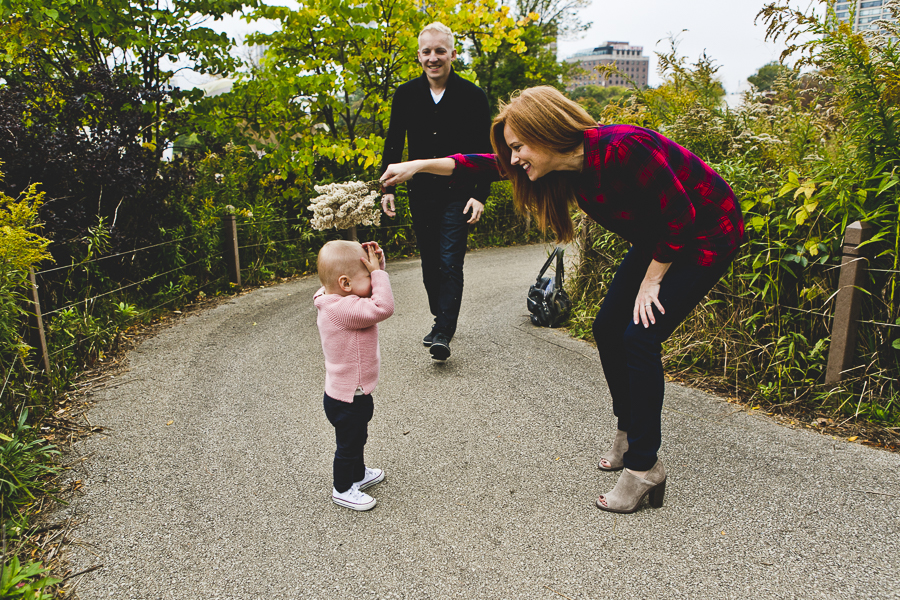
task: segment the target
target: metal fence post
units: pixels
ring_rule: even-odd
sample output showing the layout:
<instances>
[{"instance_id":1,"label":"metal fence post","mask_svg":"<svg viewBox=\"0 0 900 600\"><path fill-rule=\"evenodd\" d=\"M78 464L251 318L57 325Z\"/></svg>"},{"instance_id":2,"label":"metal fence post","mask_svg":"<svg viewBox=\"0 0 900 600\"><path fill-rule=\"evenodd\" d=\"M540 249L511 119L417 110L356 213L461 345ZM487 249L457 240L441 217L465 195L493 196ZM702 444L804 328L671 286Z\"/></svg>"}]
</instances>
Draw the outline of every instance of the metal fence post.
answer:
<instances>
[{"instance_id":1,"label":"metal fence post","mask_svg":"<svg viewBox=\"0 0 900 600\"><path fill-rule=\"evenodd\" d=\"M234 215L222 215L223 226L224 252L229 273L230 281L240 287L241 283L240 267L237 232L236 225L236 219Z\"/></svg>"},{"instance_id":2,"label":"metal fence post","mask_svg":"<svg viewBox=\"0 0 900 600\"><path fill-rule=\"evenodd\" d=\"M872 236L872 228L870 224L857 221L848 225L845 231L842 261L840 271L838 287L835 298L834 315L825 380L826 385L839 382L843 377L844 372L851 366L854 357L862 293L859 288L865 286L868 261L864 256L865 250L858 247Z\"/></svg>"},{"instance_id":3,"label":"metal fence post","mask_svg":"<svg viewBox=\"0 0 900 600\"><path fill-rule=\"evenodd\" d=\"M41 354L41 363L46 374L50 375L50 364L49 355L43 323L37 283L35 273L33 269L29 268L29 289L27 296L30 306L28 306L29 320L28 328L29 334L29 345L38 349Z\"/></svg>"}]
</instances>

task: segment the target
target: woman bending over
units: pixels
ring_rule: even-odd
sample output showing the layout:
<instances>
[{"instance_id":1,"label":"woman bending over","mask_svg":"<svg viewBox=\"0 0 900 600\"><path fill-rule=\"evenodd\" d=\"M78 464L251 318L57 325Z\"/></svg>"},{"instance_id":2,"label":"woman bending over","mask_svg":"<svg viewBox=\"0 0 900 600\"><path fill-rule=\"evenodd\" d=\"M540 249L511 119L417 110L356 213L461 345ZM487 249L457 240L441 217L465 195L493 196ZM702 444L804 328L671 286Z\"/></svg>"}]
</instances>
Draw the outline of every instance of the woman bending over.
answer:
<instances>
[{"instance_id":1,"label":"woman bending over","mask_svg":"<svg viewBox=\"0 0 900 600\"><path fill-rule=\"evenodd\" d=\"M632 244L619 266L592 327L618 422L611 447L600 457L599 468L606 471L624 470L613 490L600 496L596 503L599 509L623 513L635 512L646 495L654 508L662 505L667 474L657 454L661 443L661 414L664 392L661 345L727 271L745 237L741 209L729 185L697 156L653 130L627 125L598 126L585 110L553 88L542 86L522 91L502 107L491 128L494 155L455 155L445 158L418 160L390 165L380 180L391 187L421 172L465 178L510 179L518 212L534 214L543 228L549 226L562 243L573 239L572 207L576 206L595 221Z\"/></svg>"}]
</instances>

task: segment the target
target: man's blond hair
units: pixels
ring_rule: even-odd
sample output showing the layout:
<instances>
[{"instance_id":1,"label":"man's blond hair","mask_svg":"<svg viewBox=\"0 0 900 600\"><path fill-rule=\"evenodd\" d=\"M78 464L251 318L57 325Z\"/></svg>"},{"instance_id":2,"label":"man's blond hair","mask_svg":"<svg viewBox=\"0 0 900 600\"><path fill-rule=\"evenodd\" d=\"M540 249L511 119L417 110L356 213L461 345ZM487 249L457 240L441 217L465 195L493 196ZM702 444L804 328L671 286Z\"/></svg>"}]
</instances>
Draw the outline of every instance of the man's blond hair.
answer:
<instances>
[{"instance_id":1,"label":"man's blond hair","mask_svg":"<svg viewBox=\"0 0 900 600\"><path fill-rule=\"evenodd\" d=\"M450 48L447 50L451 50L455 48L455 37L451 29L442 23L440 22L434 22L427 25L423 28L418 37L420 43L422 35L429 31L440 33L448 36L450 40Z\"/></svg>"},{"instance_id":2,"label":"man's blond hair","mask_svg":"<svg viewBox=\"0 0 900 600\"><path fill-rule=\"evenodd\" d=\"M357 242L342 240L333 240L328 242L320 249L317 259L317 270L320 281L328 290L336 286L339 278L343 275L350 277L365 267L360 260L365 254L361 244Z\"/></svg>"}]
</instances>

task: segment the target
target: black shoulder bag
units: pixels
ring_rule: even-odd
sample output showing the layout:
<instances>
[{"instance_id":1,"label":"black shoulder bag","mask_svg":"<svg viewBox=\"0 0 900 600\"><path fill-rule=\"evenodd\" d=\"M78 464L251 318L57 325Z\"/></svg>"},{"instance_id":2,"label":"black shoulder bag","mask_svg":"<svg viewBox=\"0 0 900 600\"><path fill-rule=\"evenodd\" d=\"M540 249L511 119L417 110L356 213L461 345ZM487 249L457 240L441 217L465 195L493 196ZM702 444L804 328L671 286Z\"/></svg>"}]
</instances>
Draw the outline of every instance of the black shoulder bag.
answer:
<instances>
[{"instance_id":1,"label":"black shoulder bag","mask_svg":"<svg viewBox=\"0 0 900 600\"><path fill-rule=\"evenodd\" d=\"M563 263L564 250L557 246L547 260L538 274L536 283L530 286L527 297L527 307L531 315L531 321L534 325L553 328L558 327L568 319L571 309L571 302L563 287L564 268ZM555 273L555 278L543 277L554 258L556 258Z\"/></svg>"}]
</instances>

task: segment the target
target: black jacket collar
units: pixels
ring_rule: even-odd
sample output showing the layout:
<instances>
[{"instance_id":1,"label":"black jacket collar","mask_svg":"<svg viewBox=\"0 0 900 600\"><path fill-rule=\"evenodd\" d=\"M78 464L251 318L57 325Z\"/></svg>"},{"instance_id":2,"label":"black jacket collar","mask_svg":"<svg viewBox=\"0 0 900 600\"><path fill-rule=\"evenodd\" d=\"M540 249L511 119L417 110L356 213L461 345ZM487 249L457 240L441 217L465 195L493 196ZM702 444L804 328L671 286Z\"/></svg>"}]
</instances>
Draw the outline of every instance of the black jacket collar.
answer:
<instances>
[{"instance_id":1,"label":"black jacket collar","mask_svg":"<svg viewBox=\"0 0 900 600\"><path fill-rule=\"evenodd\" d=\"M448 77L447 83L445 89L445 93L454 86L456 81L461 78L460 77L452 66L451 71ZM423 71L417 80L421 82L420 85L423 85L425 89L430 91L430 84L426 75Z\"/></svg>"}]
</instances>

